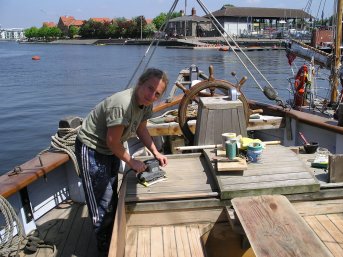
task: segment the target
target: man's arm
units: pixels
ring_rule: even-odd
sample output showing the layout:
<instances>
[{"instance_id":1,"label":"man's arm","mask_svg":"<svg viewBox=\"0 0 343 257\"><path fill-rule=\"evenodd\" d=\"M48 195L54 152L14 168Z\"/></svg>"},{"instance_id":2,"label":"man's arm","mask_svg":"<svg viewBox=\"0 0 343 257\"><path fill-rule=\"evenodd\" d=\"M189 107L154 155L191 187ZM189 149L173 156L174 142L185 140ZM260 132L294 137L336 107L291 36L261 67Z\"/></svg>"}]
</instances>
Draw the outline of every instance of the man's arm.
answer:
<instances>
[{"instance_id":1,"label":"man's arm","mask_svg":"<svg viewBox=\"0 0 343 257\"><path fill-rule=\"evenodd\" d=\"M150 151L160 163L161 166L166 166L167 164L167 158L158 151L146 127L147 121L142 121L144 122L141 122L137 129L137 134L140 140Z\"/></svg>"},{"instance_id":2,"label":"man's arm","mask_svg":"<svg viewBox=\"0 0 343 257\"><path fill-rule=\"evenodd\" d=\"M130 168L138 172L142 172L146 169L146 165L142 162L138 160L133 159L126 150L123 146L121 140L120 140L124 130L124 126L122 125L115 125L117 126L108 127L106 141L107 145L114 155L118 157L120 159L127 163Z\"/></svg>"}]
</instances>

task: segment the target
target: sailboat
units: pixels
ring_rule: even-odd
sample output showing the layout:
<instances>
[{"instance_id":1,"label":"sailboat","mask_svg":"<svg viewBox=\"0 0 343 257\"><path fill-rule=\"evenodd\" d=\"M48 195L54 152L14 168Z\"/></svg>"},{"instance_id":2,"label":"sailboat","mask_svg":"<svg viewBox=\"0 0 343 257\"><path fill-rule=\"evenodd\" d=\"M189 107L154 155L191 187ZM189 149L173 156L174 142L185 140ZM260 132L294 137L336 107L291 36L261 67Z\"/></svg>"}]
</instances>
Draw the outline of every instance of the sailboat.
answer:
<instances>
[{"instance_id":1,"label":"sailboat","mask_svg":"<svg viewBox=\"0 0 343 257\"><path fill-rule=\"evenodd\" d=\"M330 70L329 86L330 90L330 100L322 101L322 105L325 105L325 110L332 109L331 115L337 111L338 106L342 99L342 91L338 98L338 87L339 83L338 79L339 75L339 71L341 64L342 26L342 1L334 1L338 4L335 9L335 22L336 26L335 27L334 40L331 53L328 53L313 46L310 46L297 40L291 40L287 45L287 55L290 66L296 56L298 56L310 62L308 69L312 69L315 64L327 69ZM294 94L294 100L293 107L300 109L304 109L306 95L311 94L310 89L306 89L306 84L303 78L308 76L308 71L304 72L300 68L295 78L294 86L295 87ZM308 104L313 111L324 108L311 108L311 104L315 107L313 100L312 103ZM302 79L300 86L295 84Z\"/></svg>"},{"instance_id":2,"label":"sailboat","mask_svg":"<svg viewBox=\"0 0 343 257\"><path fill-rule=\"evenodd\" d=\"M180 72L169 98L154 107L155 118L163 119L161 125L150 119L148 125L149 133L162 143L164 151L169 151L169 164L164 168L167 175L166 180L147 187L138 183L134 173L123 170L118 203L109 256L306 256L342 256L343 250L341 242L343 234L340 228L343 221L343 181L341 169L343 146L343 128L332 120L288 108L278 96L271 86L260 87L264 94L277 104L261 103L245 97L244 86L247 76L232 82L227 80L210 65L207 72L196 69L196 65L191 65ZM61 150L66 148L55 144L53 148L41 154L0 177L1 211L7 218L1 218L0 254L7 256L22 252L40 257L53 256L98 256L90 219L84 204L84 196L71 153ZM222 134L230 132L242 136L239 140L242 146L248 140L253 140L246 149L240 148L239 160L228 160ZM82 119L71 118L61 122L56 141L61 142L75 135ZM144 160L153 158L138 148L135 137L128 144L129 152ZM250 148L257 162L252 161L247 154L249 146L259 148L259 153ZM303 139L313 146L317 146L317 152L307 152ZM164 115L173 113L176 107L176 119L163 120ZM198 107L196 116L187 108L194 105ZM199 4L209 13L202 1L198 0ZM178 1L175 1L169 13L173 11ZM66 123L72 129L65 133ZM182 89L180 94L175 93L177 89Z\"/></svg>"}]
</instances>

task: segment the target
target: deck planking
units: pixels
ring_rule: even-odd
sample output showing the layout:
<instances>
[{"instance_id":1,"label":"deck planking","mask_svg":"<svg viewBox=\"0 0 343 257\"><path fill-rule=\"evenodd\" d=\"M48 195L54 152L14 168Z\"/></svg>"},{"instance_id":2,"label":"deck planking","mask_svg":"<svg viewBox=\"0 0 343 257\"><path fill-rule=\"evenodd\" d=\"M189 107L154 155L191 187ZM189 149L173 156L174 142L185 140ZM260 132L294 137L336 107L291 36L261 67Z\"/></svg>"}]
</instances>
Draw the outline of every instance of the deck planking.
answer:
<instances>
[{"instance_id":1,"label":"deck planking","mask_svg":"<svg viewBox=\"0 0 343 257\"><path fill-rule=\"evenodd\" d=\"M332 214L325 214L309 216L304 216L303 218L315 233L321 241L322 241L332 254L333 256L338 257L343 256L343 213L334 213Z\"/></svg>"},{"instance_id":2,"label":"deck planking","mask_svg":"<svg viewBox=\"0 0 343 257\"><path fill-rule=\"evenodd\" d=\"M95 236L92 226L91 220L88 214L87 205L75 203L71 201L66 201L61 204L49 212L37 221L37 225L39 233L39 237L46 241L53 242L56 247L56 257L97 257L98 253ZM20 256L27 257L47 257L52 256L52 250L47 248L41 248L34 254L23 254L22 251Z\"/></svg>"},{"instance_id":3,"label":"deck planking","mask_svg":"<svg viewBox=\"0 0 343 257\"><path fill-rule=\"evenodd\" d=\"M129 226L127 230L127 236L125 252L125 257L153 257L157 256L162 257L174 257L172 256L185 257L192 256L197 257L201 257L205 256L201 242L202 229L208 226L208 224L186 224L184 225L150 226L152 227L142 226Z\"/></svg>"},{"instance_id":4,"label":"deck planking","mask_svg":"<svg viewBox=\"0 0 343 257\"><path fill-rule=\"evenodd\" d=\"M216 171L216 164L211 161L215 155L215 149L204 149L204 153L207 159L208 163L212 163L210 167L211 172L219 188L221 199L231 199L235 197L268 194L289 194L319 191L320 187L318 182L305 164L296 154L286 147L279 145L267 145L266 149L264 149L259 163L248 163L248 168L242 171L220 172Z\"/></svg>"},{"instance_id":5,"label":"deck planking","mask_svg":"<svg viewBox=\"0 0 343 257\"><path fill-rule=\"evenodd\" d=\"M160 199L165 199L186 198L190 199L200 197L211 197L215 194L216 195L217 188L212 176L209 171L208 165L203 155L199 154L183 154L181 155L172 155L168 156L168 165L162 169L166 171L167 176L167 180L154 184L148 187L146 187L138 183L134 172L129 172L127 175L127 179L126 202Z\"/></svg>"}]
</instances>

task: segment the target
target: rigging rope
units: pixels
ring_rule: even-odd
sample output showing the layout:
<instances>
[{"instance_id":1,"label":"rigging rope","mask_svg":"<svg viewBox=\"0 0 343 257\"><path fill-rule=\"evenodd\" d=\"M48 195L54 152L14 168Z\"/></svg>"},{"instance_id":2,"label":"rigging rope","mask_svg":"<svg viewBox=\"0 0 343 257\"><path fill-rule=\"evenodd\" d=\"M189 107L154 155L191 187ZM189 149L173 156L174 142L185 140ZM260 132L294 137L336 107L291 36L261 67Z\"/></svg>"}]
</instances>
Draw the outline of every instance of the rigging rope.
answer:
<instances>
[{"instance_id":1,"label":"rigging rope","mask_svg":"<svg viewBox=\"0 0 343 257\"><path fill-rule=\"evenodd\" d=\"M240 57L237 52L232 46L227 39L228 36L230 39L234 44L240 51L262 78L266 81L269 86L269 87L273 88L273 87L267 79L256 66L240 47L238 44L229 33L227 33L220 23L208 9L203 3L201 0L197 0L197 1L202 8L205 13L210 16L214 20L213 24L217 30L221 35L225 41L229 46L241 63L253 79L258 87L263 91L263 89L259 82L256 79L247 66ZM227 36L226 38L223 33L220 31L224 31L224 32ZM220 30L218 28L219 26Z\"/></svg>"},{"instance_id":2,"label":"rigging rope","mask_svg":"<svg viewBox=\"0 0 343 257\"><path fill-rule=\"evenodd\" d=\"M0 239L0 256L4 256L9 254L15 251L18 253L21 244L25 238L24 231L22 225L19 221L19 219L13 208L5 198L0 194L0 212L4 216L5 222L4 230L4 234L1 234ZM13 236L16 229L18 236Z\"/></svg>"},{"instance_id":3,"label":"rigging rope","mask_svg":"<svg viewBox=\"0 0 343 257\"><path fill-rule=\"evenodd\" d=\"M75 142L78 131L79 130L81 126L79 126L75 128L58 128L58 132L53 136L50 138L52 138L51 145L52 149L54 149L67 153L73 162L75 169L76 172L79 177L80 173L80 172L79 168L75 154Z\"/></svg>"},{"instance_id":4,"label":"rigging rope","mask_svg":"<svg viewBox=\"0 0 343 257\"><path fill-rule=\"evenodd\" d=\"M151 52L150 57L147 62L145 66L144 65L144 70L145 70L149 63L156 50L159 43L159 40L160 34L161 33L156 33L153 39L147 49L145 53L141 59L135 70L128 83L125 89L128 89L131 85L132 81L136 76L138 71L142 64L144 60L147 56L150 49L155 42L156 42L155 46L152 53ZM160 32L164 33L167 27L167 25L170 19L172 14L174 11L177 4L179 0L174 0L174 2L167 15L166 21L163 23L159 29L159 32Z\"/></svg>"}]
</instances>

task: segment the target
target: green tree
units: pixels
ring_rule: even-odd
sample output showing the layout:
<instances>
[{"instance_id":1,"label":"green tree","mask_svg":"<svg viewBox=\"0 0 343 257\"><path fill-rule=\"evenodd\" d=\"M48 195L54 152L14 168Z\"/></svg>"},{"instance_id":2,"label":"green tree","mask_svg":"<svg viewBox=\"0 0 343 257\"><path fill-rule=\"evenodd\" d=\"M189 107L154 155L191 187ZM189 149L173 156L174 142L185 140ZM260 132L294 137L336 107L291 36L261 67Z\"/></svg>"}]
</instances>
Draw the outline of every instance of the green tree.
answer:
<instances>
[{"instance_id":1,"label":"green tree","mask_svg":"<svg viewBox=\"0 0 343 257\"><path fill-rule=\"evenodd\" d=\"M144 27L143 32L143 37L145 38L149 38L153 37L154 34L157 30L154 24L152 23L150 24L148 24Z\"/></svg>"},{"instance_id":2,"label":"green tree","mask_svg":"<svg viewBox=\"0 0 343 257\"><path fill-rule=\"evenodd\" d=\"M79 31L79 28L78 28L74 26L70 26L68 30L68 37L70 38L74 38L77 34L78 36Z\"/></svg>"},{"instance_id":3,"label":"green tree","mask_svg":"<svg viewBox=\"0 0 343 257\"><path fill-rule=\"evenodd\" d=\"M36 27L31 27L29 28L24 30L24 33L25 37L29 39L29 40L34 38L38 38L39 36L39 29Z\"/></svg>"},{"instance_id":4,"label":"green tree","mask_svg":"<svg viewBox=\"0 0 343 257\"><path fill-rule=\"evenodd\" d=\"M167 13L163 13L163 12L158 15L158 16L154 18L152 22L153 22L155 26L158 30L162 30L162 25L166 22L167 18ZM170 19L177 18L175 17L180 17L181 15L181 13L179 12L173 12L171 15Z\"/></svg>"}]
</instances>

